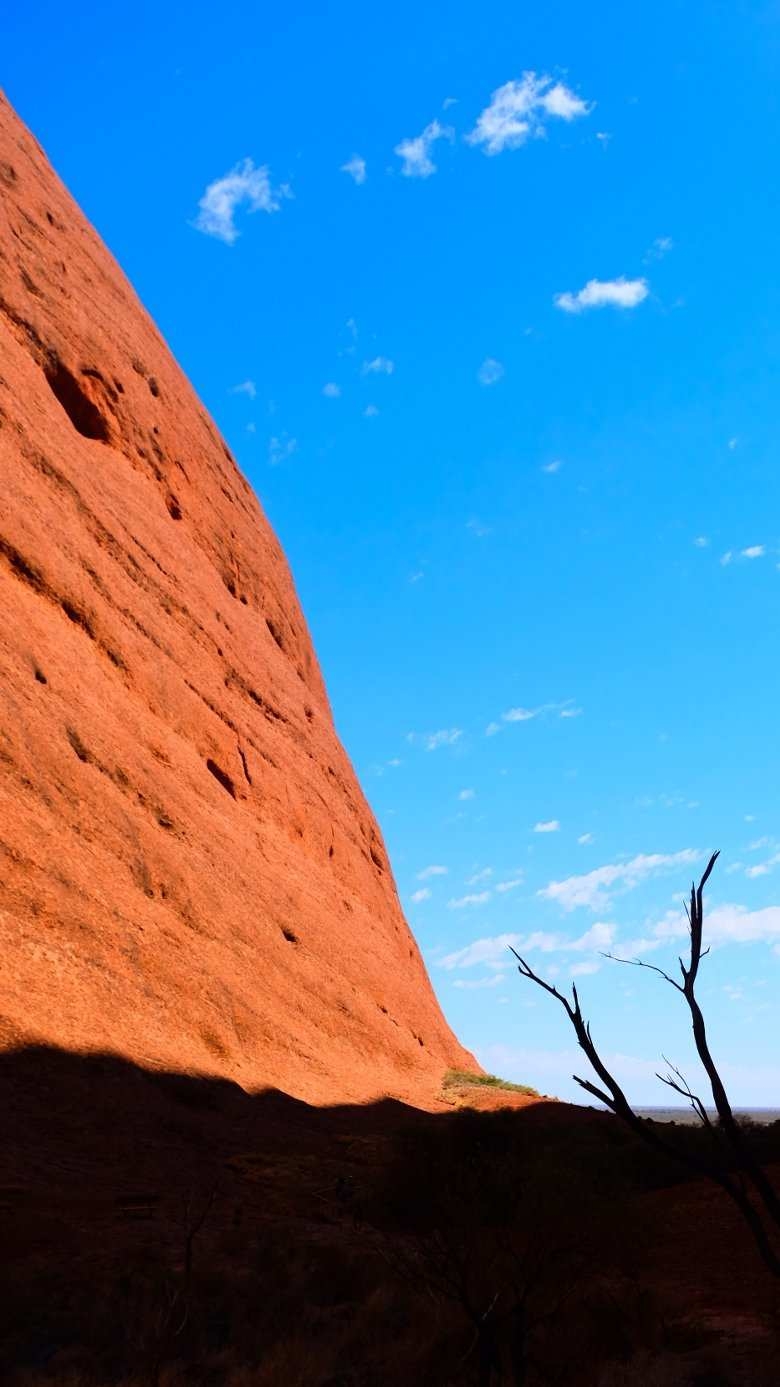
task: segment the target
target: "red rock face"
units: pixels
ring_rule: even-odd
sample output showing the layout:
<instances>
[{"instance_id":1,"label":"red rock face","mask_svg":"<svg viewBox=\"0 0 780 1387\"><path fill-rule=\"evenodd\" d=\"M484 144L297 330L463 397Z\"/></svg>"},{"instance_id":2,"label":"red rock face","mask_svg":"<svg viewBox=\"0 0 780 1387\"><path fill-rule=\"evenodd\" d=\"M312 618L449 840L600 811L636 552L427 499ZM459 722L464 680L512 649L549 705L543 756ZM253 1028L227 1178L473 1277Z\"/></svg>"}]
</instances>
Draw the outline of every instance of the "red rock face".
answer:
<instances>
[{"instance_id":1,"label":"red rock face","mask_svg":"<svg viewBox=\"0 0 780 1387\"><path fill-rule=\"evenodd\" d=\"M250 1089L273 1085L313 1102L365 1099L386 1093L423 1103L431 1100L446 1067L475 1067L441 1017L415 942L403 918L383 842L333 727L326 692L284 556L247 482L126 280L51 169L37 144L0 96L0 1035L4 1048L40 1040L76 1051L110 1050L145 1064L227 1075Z\"/></svg>"}]
</instances>

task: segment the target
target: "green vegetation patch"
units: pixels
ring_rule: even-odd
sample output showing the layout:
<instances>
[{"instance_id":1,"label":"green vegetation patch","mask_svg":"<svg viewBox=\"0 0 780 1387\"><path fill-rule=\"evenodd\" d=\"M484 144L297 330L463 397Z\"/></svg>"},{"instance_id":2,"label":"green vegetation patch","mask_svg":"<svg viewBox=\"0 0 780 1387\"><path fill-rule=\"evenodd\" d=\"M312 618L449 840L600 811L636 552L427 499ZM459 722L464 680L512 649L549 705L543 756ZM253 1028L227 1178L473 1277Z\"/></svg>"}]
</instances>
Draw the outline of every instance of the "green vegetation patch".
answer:
<instances>
[{"instance_id":1,"label":"green vegetation patch","mask_svg":"<svg viewBox=\"0 0 780 1387\"><path fill-rule=\"evenodd\" d=\"M530 1097L540 1097L539 1092L530 1086L511 1082L491 1074L476 1074L468 1071L448 1070L445 1075L443 1081L443 1088L480 1087L488 1087L517 1092Z\"/></svg>"}]
</instances>

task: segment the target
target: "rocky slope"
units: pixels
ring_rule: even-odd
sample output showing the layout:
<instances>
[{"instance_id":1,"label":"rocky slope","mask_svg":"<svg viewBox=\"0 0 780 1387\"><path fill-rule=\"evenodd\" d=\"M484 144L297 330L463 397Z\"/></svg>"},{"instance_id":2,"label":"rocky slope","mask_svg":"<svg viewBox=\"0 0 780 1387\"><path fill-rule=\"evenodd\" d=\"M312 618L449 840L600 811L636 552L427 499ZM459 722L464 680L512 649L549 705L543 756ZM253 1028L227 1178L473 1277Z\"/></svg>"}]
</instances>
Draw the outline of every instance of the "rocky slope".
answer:
<instances>
[{"instance_id":1,"label":"rocky slope","mask_svg":"<svg viewBox=\"0 0 780 1387\"><path fill-rule=\"evenodd\" d=\"M443 1069L475 1065L446 1027L400 907L382 839L333 727L324 685L281 548L232 456L119 269L51 169L41 149L0 96L0 951L0 1042L5 1049L39 1040L77 1052L108 1050L146 1065L229 1076L251 1090L272 1085L313 1102L364 1099L386 1092L423 1104L437 1091Z\"/></svg>"}]
</instances>

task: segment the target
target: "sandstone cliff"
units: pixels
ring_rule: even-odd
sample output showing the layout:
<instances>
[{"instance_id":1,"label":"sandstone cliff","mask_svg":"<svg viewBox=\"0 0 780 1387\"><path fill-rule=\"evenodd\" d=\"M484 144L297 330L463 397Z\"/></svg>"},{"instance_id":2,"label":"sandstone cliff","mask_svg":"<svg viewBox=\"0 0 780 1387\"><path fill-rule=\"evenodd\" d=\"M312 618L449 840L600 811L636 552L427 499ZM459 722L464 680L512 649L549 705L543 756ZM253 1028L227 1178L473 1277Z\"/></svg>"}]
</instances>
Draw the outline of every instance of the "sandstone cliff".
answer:
<instances>
[{"instance_id":1,"label":"sandstone cliff","mask_svg":"<svg viewBox=\"0 0 780 1387\"><path fill-rule=\"evenodd\" d=\"M323 683L284 556L247 482L120 270L60 183L39 147L0 95L0 1023L3 1048L41 1040L77 1052L109 1050L148 1065L227 1075L250 1089L275 1086L314 1102L365 1099L385 1092L425 1103L435 1093L445 1067L474 1067L441 1017L415 943L402 915L382 839L335 732Z\"/></svg>"}]
</instances>

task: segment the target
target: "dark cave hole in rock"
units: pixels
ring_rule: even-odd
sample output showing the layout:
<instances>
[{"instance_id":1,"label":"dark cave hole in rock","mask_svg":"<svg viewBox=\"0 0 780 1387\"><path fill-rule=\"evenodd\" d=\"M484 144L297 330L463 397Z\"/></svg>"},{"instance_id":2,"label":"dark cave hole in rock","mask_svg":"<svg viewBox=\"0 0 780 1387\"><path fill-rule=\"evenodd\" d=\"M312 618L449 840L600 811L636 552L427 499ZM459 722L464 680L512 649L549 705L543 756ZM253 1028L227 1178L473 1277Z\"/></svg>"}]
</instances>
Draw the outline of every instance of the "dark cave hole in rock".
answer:
<instances>
[{"instance_id":1,"label":"dark cave hole in rock","mask_svg":"<svg viewBox=\"0 0 780 1387\"><path fill-rule=\"evenodd\" d=\"M86 393L78 380L55 355L50 358L44 369L46 379L55 397L70 419L74 428L84 437L106 443L109 439L109 429L106 421L95 404Z\"/></svg>"}]
</instances>

